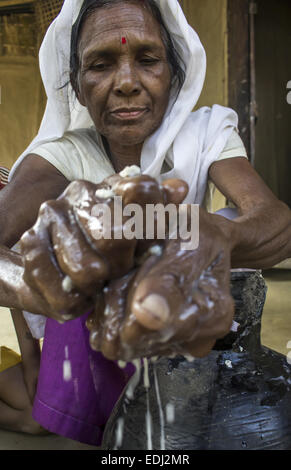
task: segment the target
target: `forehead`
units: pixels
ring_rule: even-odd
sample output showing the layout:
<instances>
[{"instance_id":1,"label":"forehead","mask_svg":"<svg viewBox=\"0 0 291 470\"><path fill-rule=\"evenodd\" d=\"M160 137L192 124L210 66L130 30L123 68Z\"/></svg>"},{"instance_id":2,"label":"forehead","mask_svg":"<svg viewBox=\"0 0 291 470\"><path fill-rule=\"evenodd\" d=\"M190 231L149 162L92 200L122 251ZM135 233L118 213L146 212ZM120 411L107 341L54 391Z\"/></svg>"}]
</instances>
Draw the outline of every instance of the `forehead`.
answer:
<instances>
[{"instance_id":1,"label":"forehead","mask_svg":"<svg viewBox=\"0 0 291 470\"><path fill-rule=\"evenodd\" d=\"M126 2L100 8L93 12L86 20L81 31L79 43L79 51L82 52L92 45L104 43L108 41L116 39L120 40L120 36L134 37L142 39L149 39L156 42L159 45L163 45L161 34L160 26L157 21L146 7L132 3Z\"/></svg>"}]
</instances>

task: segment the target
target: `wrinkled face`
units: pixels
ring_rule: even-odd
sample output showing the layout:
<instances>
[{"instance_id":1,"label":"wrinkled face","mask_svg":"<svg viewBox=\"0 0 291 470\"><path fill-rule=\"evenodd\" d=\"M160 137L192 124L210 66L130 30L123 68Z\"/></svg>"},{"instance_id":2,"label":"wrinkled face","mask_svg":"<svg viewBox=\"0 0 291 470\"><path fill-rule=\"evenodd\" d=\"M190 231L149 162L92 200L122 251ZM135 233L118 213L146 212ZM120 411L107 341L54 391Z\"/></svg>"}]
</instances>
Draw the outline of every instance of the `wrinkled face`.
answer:
<instances>
[{"instance_id":1,"label":"wrinkled face","mask_svg":"<svg viewBox=\"0 0 291 470\"><path fill-rule=\"evenodd\" d=\"M86 106L98 131L107 138L109 144L134 145L140 144L160 126L168 104L171 81L170 69L166 57L166 50L162 40L159 25L148 10L136 4L124 2L124 3L100 9L91 14L83 26L79 43L79 51L80 67L78 77L79 90L77 96L82 105Z\"/></svg>"}]
</instances>

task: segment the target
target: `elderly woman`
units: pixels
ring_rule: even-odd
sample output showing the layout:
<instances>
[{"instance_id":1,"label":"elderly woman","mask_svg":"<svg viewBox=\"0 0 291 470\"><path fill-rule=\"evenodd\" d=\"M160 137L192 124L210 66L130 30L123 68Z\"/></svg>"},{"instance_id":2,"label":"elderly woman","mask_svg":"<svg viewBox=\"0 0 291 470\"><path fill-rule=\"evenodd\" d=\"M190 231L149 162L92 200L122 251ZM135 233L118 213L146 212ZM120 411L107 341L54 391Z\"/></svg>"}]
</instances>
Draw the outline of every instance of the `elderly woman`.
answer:
<instances>
[{"instance_id":1,"label":"elderly woman","mask_svg":"<svg viewBox=\"0 0 291 470\"><path fill-rule=\"evenodd\" d=\"M11 182L1 193L0 304L47 316L38 389L34 402L33 416L45 429L94 445L100 444L104 426L119 395L133 371L132 364L121 370L114 360L173 353L203 356L209 352L217 339L228 332L232 324L233 306L229 291L229 268L234 267L265 268L291 256L291 215L289 209L272 194L249 164L237 130L237 117L233 111L217 105L192 112L202 89L205 73L205 53L196 33L190 28L176 0L66 0L59 16L49 29L40 52L40 65L48 99L45 115L38 135L13 168ZM95 193L98 188L112 189L121 182L120 195L127 196L126 186L122 186L122 176L107 178L131 165L140 167L143 175L126 179L137 191L128 197L129 202L139 202L135 198L140 184L143 201L148 202L147 182L155 185L155 201L196 203L200 205L200 241L198 249L181 251L178 240L166 240L159 254L152 254L142 266L137 265L135 255L137 246L118 240L112 244L112 253L106 244L98 244L90 232L88 220L93 203L99 200ZM212 182L237 208L239 216L234 222L205 211L210 191L207 182ZM10 249L21 238L22 257ZM89 310L95 309L88 322L91 347L86 322ZM70 84L64 84L70 69ZM180 180L187 182L186 190Z\"/></svg>"}]
</instances>

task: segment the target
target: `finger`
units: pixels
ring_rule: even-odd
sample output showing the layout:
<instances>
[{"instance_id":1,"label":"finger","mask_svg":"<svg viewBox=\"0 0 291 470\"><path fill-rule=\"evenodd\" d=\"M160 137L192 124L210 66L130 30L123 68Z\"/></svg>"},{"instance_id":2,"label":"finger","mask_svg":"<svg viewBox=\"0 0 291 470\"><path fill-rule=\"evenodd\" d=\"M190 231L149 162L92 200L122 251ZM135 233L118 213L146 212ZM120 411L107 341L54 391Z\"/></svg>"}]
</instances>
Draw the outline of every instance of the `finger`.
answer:
<instances>
[{"instance_id":1,"label":"finger","mask_svg":"<svg viewBox=\"0 0 291 470\"><path fill-rule=\"evenodd\" d=\"M147 295L143 298L143 296L140 291L140 296L135 298L133 305L133 312L136 317L141 324L147 328L151 330L158 330L164 327L170 316L170 310L169 305L165 298L160 294L154 293Z\"/></svg>"},{"instance_id":2,"label":"finger","mask_svg":"<svg viewBox=\"0 0 291 470\"><path fill-rule=\"evenodd\" d=\"M88 181L80 180L75 180L69 184L65 190L57 199L57 201L62 201L60 202L68 204L71 206L77 207L80 209L86 209L94 204L95 198L95 191L99 188L105 187L102 183L98 185L92 183Z\"/></svg>"},{"instance_id":3,"label":"finger","mask_svg":"<svg viewBox=\"0 0 291 470\"><path fill-rule=\"evenodd\" d=\"M205 271L199 282L199 289L207 300L208 308L205 316L199 317L200 337L207 337L222 338L229 332L232 325L235 309L234 301L230 289L230 268L229 257L225 254L222 256L219 255L216 259Z\"/></svg>"},{"instance_id":4,"label":"finger","mask_svg":"<svg viewBox=\"0 0 291 470\"><path fill-rule=\"evenodd\" d=\"M171 342L182 344L188 341L194 342L199 337L202 342L213 342L216 338L221 337L227 333L231 326L234 310L233 300L230 293L228 261L219 254L206 269L201 272L195 270L195 256L188 253L180 257L176 255L174 259L170 257L166 249L160 260L144 273L143 279L139 282L134 295L132 306L132 311L140 324L151 330L159 330L162 336L166 332L171 333L171 327L174 332ZM176 268L173 274L173 264Z\"/></svg>"},{"instance_id":5,"label":"finger","mask_svg":"<svg viewBox=\"0 0 291 470\"><path fill-rule=\"evenodd\" d=\"M168 253L165 249L161 256L151 257L149 261L142 266L138 274L136 282L136 288L132 299L131 308L139 323L150 330L161 330L172 323L175 316L184 302L183 296L184 294L182 285L177 274L177 269L178 259L168 259Z\"/></svg>"},{"instance_id":6,"label":"finger","mask_svg":"<svg viewBox=\"0 0 291 470\"><path fill-rule=\"evenodd\" d=\"M90 343L93 349L101 351L106 358L113 360L123 358L122 354L122 350L127 348L128 344L121 344L120 333L125 317L127 298L129 288L131 281L134 276L135 272L131 272L122 278L114 281L109 282L103 292L103 298L100 303L98 298L98 304L94 313L94 317L91 318L87 325L90 330Z\"/></svg>"},{"instance_id":7,"label":"finger","mask_svg":"<svg viewBox=\"0 0 291 470\"><path fill-rule=\"evenodd\" d=\"M102 334L103 328L102 322L104 317L103 316L105 308L105 302L103 290L97 294L95 301L95 307L92 313L88 317L86 321L86 326L89 331L89 340L91 348L96 351L100 351L100 338Z\"/></svg>"},{"instance_id":8,"label":"finger","mask_svg":"<svg viewBox=\"0 0 291 470\"><path fill-rule=\"evenodd\" d=\"M58 264L63 273L67 274L72 282L71 288L74 287L89 295L94 295L102 287L104 280L108 277L109 269L108 264L105 259L100 256L91 248L76 222L72 213L70 218L62 214L60 224L60 216L51 223L51 234L54 251Z\"/></svg>"},{"instance_id":9,"label":"finger","mask_svg":"<svg viewBox=\"0 0 291 470\"><path fill-rule=\"evenodd\" d=\"M123 227L124 219L121 206L112 199L107 200L98 197L91 211L74 208L74 215L79 226L87 242L99 257L99 263L103 262L104 272L100 273L102 279L113 279L125 275L134 265L134 257L137 239L126 239L123 234ZM120 211L120 214L116 216L116 211Z\"/></svg>"},{"instance_id":10,"label":"finger","mask_svg":"<svg viewBox=\"0 0 291 470\"><path fill-rule=\"evenodd\" d=\"M58 320L62 319L63 315L71 314L75 316L84 313L84 309L88 309L88 301L76 291L68 293L64 292L62 285L64 279L64 275L61 271L56 261L50 238L50 227L53 211L53 204L45 203L40 210L40 217L34 227L24 234L20 243L23 259L25 271L24 272L24 278L28 285L35 289L46 301L50 310L49 315Z\"/></svg>"},{"instance_id":11,"label":"finger","mask_svg":"<svg viewBox=\"0 0 291 470\"><path fill-rule=\"evenodd\" d=\"M168 179L163 181L162 184L166 197L166 199L167 203L180 204L183 202L187 195L189 190L189 188L188 184L184 181L179 179L173 178L172 179Z\"/></svg>"},{"instance_id":12,"label":"finger","mask_svg":"<svg viewBox=\"0 0 291 470\"><path fill-rule=\"evenodd\" d=\"M124 205L135 203L141 206L145 206L147 204L151 204L164 203L164 193L162 189L156 180L148 175L143 174L138 176L123 178L116 184L113 187L115 194L122 197Z\"/></svg>"},{"instance_id":13,"label":"finger","mask_svg":"<svg viewBox=\"0 0 291 470\"><path fill-rule=\"evenodd\" d=\"M155 329L153 327L152 321L148 322L139 321L138 315L136 315L135 308L135 300L136 292L139 287L142 280L147 274L157 261L158 256L151 256L137 272L137 273L133 279L127 297L127 309L125 319L122 325L120 333L121 340L121 344L126 344L132 351L132 358L150 355L160 350L165 348L165 344L172 334L171 325L169 329L167 325L162 325L166 327Z\"/></svg>"},{"instance_id":14,"label":"finger","mask_svg":"<svg viewBox=\"0 0 291 470\"><path fill-rule=\"evenodd\" d=\"M68 213L68 226L74 232L70 238L70 230L67 231L68 242L61 240L61 248L59 261L65 271L71 266L76 272L76 283L81 288L85 283L90 281L92 273L92 281L103 279L111 279L122 276L134 266L134 255L136 240L128 240L123 237L122 225L124 221L121 205L116 203L113 197L115 193L111 193L112 185L123 179L118 174L105 179L102 183L97 185L84 181L75 181L70 185L57 202L62 203ZM115 211L121 210L121 217L115 217ZM87 275L85 280L83 267L85 263ZM76 245L74 250L70 250L70 243ZM82 232L83 238L78 232L78 228ZM82 245L80 252L78 243ZM80 270L78 266L80 261ZM91 255L95 252L95 256Z\"/></svg>"},{"instance_id":15,"label":"finger","mask_svg":"<svg viewBox=\"0 0 291 470\"><path fill-rule=\"evenodd\" d=\"M215 301L215 306L211 314L205 319L199 317L199 337L204 338L213 338L217 339L225 337L229 332L231 328L233 322L234 312L235 311L233 298L230 295L222 293L221 297Z\"/></svg>"},{"instance_id":16,"label":"finger","mask_svg":"<svg viewBox=\"0 0 291 470\"><path fill-rule=\"evenodd\" d=\"M210 353L213 348L215 344L216 340L215 338L211 338L205 339L200 338L198 339L192 343L184 343L183 346L181 353L194 358L201 358L206 356Z\"/></svg>"},{"instance_id":17,"label":"finger","mask_svg":"<svg viewBox=\"0 0 291 470\"><path fill-rule=\"evenodd\" d=\"M122 284L121 279L116 281L112 281L106 288L105 299L105 306L100 323L100 330L98 334L99 340L99 346L100 350L105 357L111 360L118 359L119 357L118 353L120 348L120 338L119 334L121 325L124 317L124 311L125 309L124 304L126 301L126 294L123 289L126 288L127 280ZM121 290L119 291L120 286Z\"/></svg>"}]
</instances>

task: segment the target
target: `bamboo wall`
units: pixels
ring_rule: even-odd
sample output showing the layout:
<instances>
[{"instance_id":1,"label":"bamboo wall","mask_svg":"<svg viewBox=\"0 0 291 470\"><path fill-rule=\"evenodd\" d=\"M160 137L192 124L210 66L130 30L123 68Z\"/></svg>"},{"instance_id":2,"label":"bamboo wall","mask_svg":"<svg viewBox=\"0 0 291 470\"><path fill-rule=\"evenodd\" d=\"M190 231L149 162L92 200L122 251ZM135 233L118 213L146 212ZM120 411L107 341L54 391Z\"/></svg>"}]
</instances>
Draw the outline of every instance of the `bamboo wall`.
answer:
<instances>
[{"instance_id":1,"label":"bamboo wall","mask_svg":"<svg viewBox=\"0 0 291 470\"><path fill-rule=\"evenodd\" d=\"M9 168L33 138L37 132L43 105L42 86L39 74L37 55L37 38L34 14L12 14L10 15L0 16L0 79L1 93L0 116L0 164Z\"/></svg>"},{"instance_id":2,"label":"bamboo wall","mask_svg":"<svg viewBox=\"0 0 291 470\"><path fill-rule=\"evenodd\" d=\"M62 0L36 0L30 6L31 13L9 13L2 16L0 11L0 89L1 93L0 116L0 165L10 168L18 157L25 149L36 135L38 131L45 107L46 99L40 76L38 62L38 50L46 29L61 8Z\"/></svg>"}]
</instances>

